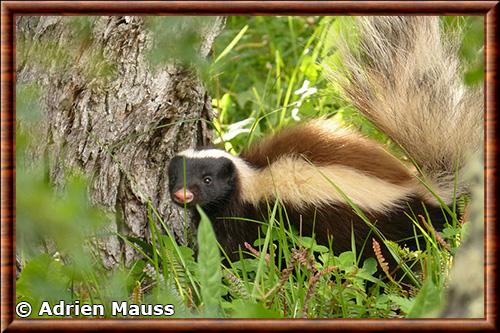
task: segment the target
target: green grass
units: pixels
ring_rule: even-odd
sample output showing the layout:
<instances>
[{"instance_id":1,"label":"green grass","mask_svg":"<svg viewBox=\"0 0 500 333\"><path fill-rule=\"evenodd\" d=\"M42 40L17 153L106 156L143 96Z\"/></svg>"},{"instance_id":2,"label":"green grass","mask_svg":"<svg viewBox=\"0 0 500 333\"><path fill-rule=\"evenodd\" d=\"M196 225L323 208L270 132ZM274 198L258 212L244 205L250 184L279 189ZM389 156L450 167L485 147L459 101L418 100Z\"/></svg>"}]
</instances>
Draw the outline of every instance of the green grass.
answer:
<instances>
[{"instance_id":1,"label":"green grass","mask_svg":"<svg viewBox=\"0 0 500 333\"><path fill-rule=\"evenodd\" d=\"M65 188L66 195L61 198L45 180L43 167L28 171L23 150L37 134L24 129L25 125L37 121L26 117L35 112L22 112L35 108L36 86L18 87L17 96L18 105L16 203L17 207L18 255L24 267L16 286L16 301L27 300L38 306L45 298L54 304L60 299L90 304L108 304L113 300L126 300L138 304L174 304L176 317L376 318L423 317L433 315L441 303L453 255L459 246L465 228L454 217L439 235L431 228L432 222L424 215L429 227L420 227L420 217L408 215L409 223L415 223L415 237L424 237L427 247L414 252L400 248L395 242L385 241L379 246L386 246L409 277L403 281L388 273L376 272L385 258L371 258L361 262L358 255L362 251L352 243L352 250L344 253L332 253L331 245L317 244L313 235L302 235L290 226L285 209L278 201L269 207L267 219L252 222L261 224L261 235L258 240L241 248L241 260L232 263L217 242L210 221L203 214L197 236L197 252L176 242L162 217L152 203L148 203L148 223L151 233L150 242L122 235L117 236L141 254L141 258L128 265L122 263L113 273L101 266L95 242L113 234L104 230L102 214L88 203L85 179L80 175L73 176ZM388 139L357 113L325 80L321 63L329 56L324 47L332 42L326 37L343 21L328 17L229 17L226 29L216 42L210 65L202 69L218 116L212 123L219 147L236 154L256 140L293 123L320 116L330 117L392 147ZM479 65L466 59L476 54L464 46L463 55L472 68L466 78L472 84L482 80L477 75ZM349 199L344 197L367 224L371 223ZM453 211L448 210L452 215L464 205L458 201ZM149 22L153 28L162 26L158 19ZM470 21L473 27L477 27L477 20L467 19L460 25ZM325 178L325 186L336 186L331 180ZM370 237L363 246L374 247ZM466 34L465 41L472 38L472 34ZM241 223L241 219L235 218L234 223ZM372 224L374 234L378 232Z\"/></svg>"}]
</instances>

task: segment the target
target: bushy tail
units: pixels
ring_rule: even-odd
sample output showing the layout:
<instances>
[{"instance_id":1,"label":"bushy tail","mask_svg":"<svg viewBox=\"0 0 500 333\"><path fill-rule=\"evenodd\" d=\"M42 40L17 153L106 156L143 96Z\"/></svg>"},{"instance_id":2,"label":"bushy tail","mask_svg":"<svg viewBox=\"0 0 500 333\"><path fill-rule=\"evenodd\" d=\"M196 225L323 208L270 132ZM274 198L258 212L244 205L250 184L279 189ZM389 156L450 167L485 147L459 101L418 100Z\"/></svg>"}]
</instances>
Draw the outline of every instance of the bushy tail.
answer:
<instances>
[{"instance_id":1,"label":"bushy tail","mask_svg":"<svg viewBox=\"0 0 500 333\"><path fill-rule=\"evenodd\" d=\"M467 190L467 186L461 180L461 171L471 154L478 152L482 149L482 128L483 106L482 90L469 88L463 84L460 62L457 55L459 43L458 39L445 36L441 31L439 17L373 17L357 18L358 35L355 44L348 46L346 42L337 44L342 68L330 69L330 77L339 86L346 96L364 115L406 151L417 164L426 178L431 181L438 194L447 200L453 197L455 178L458 170L458 195Z\"/></svg>"}]
</instances>

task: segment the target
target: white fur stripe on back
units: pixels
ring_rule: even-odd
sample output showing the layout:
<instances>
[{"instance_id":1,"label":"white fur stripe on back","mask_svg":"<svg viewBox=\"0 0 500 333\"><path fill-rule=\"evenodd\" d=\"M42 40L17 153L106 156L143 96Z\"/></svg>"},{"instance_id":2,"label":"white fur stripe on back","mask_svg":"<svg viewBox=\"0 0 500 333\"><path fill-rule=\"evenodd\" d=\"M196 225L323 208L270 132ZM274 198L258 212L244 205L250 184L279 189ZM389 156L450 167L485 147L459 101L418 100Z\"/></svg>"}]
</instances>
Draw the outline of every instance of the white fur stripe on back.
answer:
<instances>
[{"instance_id":1,"label":"white fur stripe on back","mask_svg":"<svg viewBox=\"0 0 500 333\"><path fill-rule=\"evenodd\" d=\"M299 208L305 205L313 205L318 206L341 202L347 203L341 192L347 196L352 202L361 208L366 210L384 212L390 210L402 200L416 193L416 186L412 183L401 185L393 184L343 165L315 166L300 158L289 156L285 156L263 169L254 169L243 160L224 151L215 149L200 150L198 151L189 149L178 154L187 158L228 158L234 163L239 174L242 190L241 199L256 206L264 200L273 200L278 196L284 203Z\"/></svg>"},{"instance_id":2,"label":"white fur stripe on back","mask_svg":"<svg viewBox=\"0 0 500 333\"><path fill-rule=\"evenodd\" d=\"M408 197L415 193L410 183L405 186L392 184L381 179L368 175L349 167L338 165L316 167L303 160L291 157L287 157L274 162L267 168L255 172L248 177L243 177L242 181L244 190L243 199L255 205L264 199L272 199L278 196L284 202L298 208L306 204L318 206L338 202L347 203L342 192L355 204L363 209L382 212L390 210L393 206L398 204L400 200Z\"/></svg>"}]
</instances>

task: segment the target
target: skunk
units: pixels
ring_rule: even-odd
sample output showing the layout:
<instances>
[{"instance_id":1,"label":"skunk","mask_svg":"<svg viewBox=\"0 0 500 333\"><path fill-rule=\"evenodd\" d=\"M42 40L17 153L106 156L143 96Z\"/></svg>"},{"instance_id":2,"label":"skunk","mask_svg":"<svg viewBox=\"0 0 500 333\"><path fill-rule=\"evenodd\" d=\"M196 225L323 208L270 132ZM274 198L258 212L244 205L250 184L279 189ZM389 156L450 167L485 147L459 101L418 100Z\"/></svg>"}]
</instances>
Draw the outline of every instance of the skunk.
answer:
<instances>
[{"instance_id":1,"label":"skunk","mask_svg":"<svg viewBox=\"0 0 500 333\"><path fill-rule=\"evenodd\" d=\"M259 235L259 224L251 221L264 221L276 200L284 207L286 219L305 235L313 235L318 243L332 246L334 253L352 250L351 233L363 258L372 256L371 237L380 238L355 210L360 210L385 238L414 249L421 245L415 239L415 225L411 218L419 222L419 214L431 221L434 228L440 231L451 218L441 204L452 207L455 199L468 191L467 183L462 179L462 171L470 155L482 151L482 92L465 86L462 82L456 39L446 39L441 32L438 17L371 17L356 19L360 42L355 50L339 41L336 49L343 64L342 72L326 70L328 77L357 109L401 147L415 164L409 165L392 155L380 144L348 129L337 128L327 119L318 119L283 130L257 143L237 157L219 149L190 149L180 152L171 160L168 171L170 195L175 203L190 208L200 205L211 220L219 241L231 259L238 259L237 249L247 242L252 243Z\"/></svg>"}]
</instances>

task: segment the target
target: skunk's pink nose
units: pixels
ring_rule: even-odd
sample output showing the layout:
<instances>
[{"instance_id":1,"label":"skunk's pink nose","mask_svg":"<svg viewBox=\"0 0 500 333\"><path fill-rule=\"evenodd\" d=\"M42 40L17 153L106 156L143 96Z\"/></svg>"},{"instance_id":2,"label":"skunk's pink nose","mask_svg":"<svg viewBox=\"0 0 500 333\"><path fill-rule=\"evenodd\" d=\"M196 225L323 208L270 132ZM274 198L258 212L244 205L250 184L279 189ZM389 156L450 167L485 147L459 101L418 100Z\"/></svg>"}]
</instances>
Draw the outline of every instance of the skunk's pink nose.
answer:
<instances>
[{"instance_id":1,"label":"skunk's pink nose","mask_svg":"<svg viewBox=\"0 0 500 333\"><path fill-rule=\"evenodd\" d=\"M192 192L186 189L182 189L184 188L181 189L174 193L174 200L178 202L178 203L182 203L182 204L191 202L194 198L194 196Z\"/></svg>"}]
</instances>

